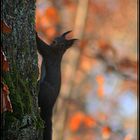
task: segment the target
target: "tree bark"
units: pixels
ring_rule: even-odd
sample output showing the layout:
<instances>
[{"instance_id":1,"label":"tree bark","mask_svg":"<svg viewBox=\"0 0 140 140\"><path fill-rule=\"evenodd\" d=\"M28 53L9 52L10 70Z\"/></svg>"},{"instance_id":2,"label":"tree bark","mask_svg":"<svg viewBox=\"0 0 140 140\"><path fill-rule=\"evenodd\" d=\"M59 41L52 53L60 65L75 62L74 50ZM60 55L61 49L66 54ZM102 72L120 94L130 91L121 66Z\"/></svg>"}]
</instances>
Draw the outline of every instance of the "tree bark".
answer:
<instances>
[{"instance_id":1,"label":"tree bark","mask_svg":"<svg viewBox=\"0 0 140 140\"><path fill-rule=\"evenodd\" d=\"M2 0L1 3L1 12L2 10L1 19L3 20L10 26L12 27L12 32L8 35L2 34L1 40L3 48L9 62L10 66L10 71L3 75L4 81L8 86L10 93L10 97L13 108L13 113L8 112L4 112L4 116L3 121L5 122L2 130L3 134L3 140L41 140L42 134L41 135L42 124L41 120L39 116L37 102L37 77L38 73L37 68L37 59L36 46L34 26L35 12L35 0Z\"/></svg>"}]
</instances>

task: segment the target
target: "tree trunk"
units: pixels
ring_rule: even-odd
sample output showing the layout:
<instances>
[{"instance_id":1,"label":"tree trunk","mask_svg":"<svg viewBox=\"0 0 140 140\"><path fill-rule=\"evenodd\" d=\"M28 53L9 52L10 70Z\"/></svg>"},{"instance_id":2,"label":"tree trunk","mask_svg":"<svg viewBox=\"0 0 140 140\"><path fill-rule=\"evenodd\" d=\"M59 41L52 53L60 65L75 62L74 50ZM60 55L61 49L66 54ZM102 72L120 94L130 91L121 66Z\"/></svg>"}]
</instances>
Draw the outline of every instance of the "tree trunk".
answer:
<instances>
[{"instance_id":1,"label":"tree trunk","mask_svg":"<svg viewBox=\"0 0 140 140\"><path fill-rule=\"evenodd\" d=\"M4 81L8 86L10 93L10 97L13 108L13 113L7 112L2 113L4 117L3 120L4 124L3 129L3 140L41 140L41 136L42 124L38 111L37 98L37 78L38 74L37 69L37 59L36 46L34 26L35 12L35 0L2 0L1 3L2 18L8 25L12 27L12 32L7 35L2 34L1 40L3 48L10 65L10 71L3 75Z\"/></svg>"},{"instance_id":2,"label":"tree trunk","mask_svg":"<svg viewBox=\"0 0 140 140\"><path fill-rule=\"evenodd\" d=\"M70 58L67 63L64 67L64 71L69 71L68 73L66 72L67 77L69 77L69 79L65 85L65 88L63 84L62 83L61 93L62 97L69 99L70 99L75 96L77 96L73 94L74 90L74 85L75 85L74 81L78 67L79 62L82 52L79 48L71 48L68 54L69 59ZM89 0L78 0L78 5L75 19L74 30L74 37L80 39L78 40L82 40L85 27L87 19L87 15L89 3ZM69 111L67 106L66 105L64 109L64 104L63 100L58 100L56 108L57 112L54 117L54 121L58 120L59 113L61 112L61 120L60 118L59 122L55 123L55 128L54 139L59 140L64 140L66 139L65 135L65 131L67 126L65 125L67 121L67 116L68 118ZM58 136L56 135L59 134ZM63 71L62 73L64 73ZM62 109L63 107L63 111Z\"/></svg>"}]
</instances>

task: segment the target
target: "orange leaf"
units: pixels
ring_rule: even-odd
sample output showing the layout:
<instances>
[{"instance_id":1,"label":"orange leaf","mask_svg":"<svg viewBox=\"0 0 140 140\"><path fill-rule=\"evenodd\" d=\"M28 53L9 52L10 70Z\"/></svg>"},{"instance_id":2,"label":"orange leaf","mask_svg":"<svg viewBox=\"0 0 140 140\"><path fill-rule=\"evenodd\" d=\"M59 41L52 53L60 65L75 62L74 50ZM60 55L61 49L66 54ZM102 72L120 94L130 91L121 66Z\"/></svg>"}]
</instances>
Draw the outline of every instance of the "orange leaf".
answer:
<instances>
[{"instance_id":1,"label":"orange leaf","mask_svg":"<svg viewBox=\"0 0 140 140\"><path fill-rule=\"evenodd\" d=\"M89 58L86 56L82 56L80 63L80 68L84 71L89 71L93 66L93 60Z\"/></svg>"},{"instance_id":2,"label":"orange leaf","mask_svg":"<svg viewBox=\"0 0 140 140\"><path fill-rule=\"evenodd\" d=\"M55 26L51 26L47 28L45 32L45 34L49 40L52 40L55 36L57 32L56 27Z\"/></svg>"},{"instance_id":3,"label":"orange leaf","mask_svg":"<svg viewBox=\"0 0 140 140\"><path fill-rule=\"evenodd\" d=\"M104 77L102 75L98 75L97 77L96 75L96 79L98 86L97 92L99 97L103 97L104 93L103 87L104 81Z\"/></svg>"},{"instance_id":4,"label":"orange leaf","mask_svg":"<svg viewBox=\"0 0 140 140\"><path fill-rule=\"evenodd\" d=\"M104 79L103 75L97 75L96 78L97 83L100 85L102 85L104 83Z\"/></svg>"},{"instance_id":5,"label":"orange leaf","mask_svg":"<svg viewBox=\"0 0 140 140\"><path fill-rule=\"evenodd\" d=\"M69 122L69 126L72 132L73 131L77 131L80 126L81 123L84 118L84 114L81 112L77 112L77 113L73 115Z\"/></svg>"},{"instance_id":6,"label":"orange leaf","mask_svg":"<svg viewBox=\"0 0 140 140\"><path fill-rule=\"evenodd\" d=\"M103 139L109 139L111 134L111 128L107 126L106 126L102 128L102 135Z\"/></svg>"},{"instance_id":7,"label":"orange leaf","mask_svg":"<svg viewBox=\"0 0 140 140\"><path fill-rule=\"evenodd\" d=\"M104 40L100 39L102 40L99 40L98 45L99 43L99 47L105 51L109 49L109 47L108 43Z\"/></svg>"},{"instance_id":8,"label":"orange leaf","mask_svg":"<svg viewBox=\"0 0 140 140\"><path fill-rule=\"evenodd\" d=\"M97 90L98 96L102 98L104 95L104 91L102 86L99 86Z\"/></svg>"},{"instance_id":9,"label":"orange leaf","mask_svg":"<svg viewBox=\"0 0 140 140\"><path fill-rule=\"evenodd\" d=\"M43 16L40 18L39 25L40 23L39 28L46 29L49 25L50 27L50 24L46 17L44 16Z\"/></svg>"},{"instance_id":10,"label":"orange leaf","mask_svg":"<svg viewBox=\"0 0 140 140\"><path fill-rule=\"evenodd\" d=\"M51 6L52 7L48 7L46 10L46 16L47 20L48 20L53 24L57 24L59 21L59 17L58 12L56 8Z\"/></svg>"},{"instance_id":11,"label":"orange leaf","mask_svg":"<svg viewBox=\"0 0 140 140\"><path fill-rule=\"evenodd\" d=\"M11 33L12 31L11 27L9 27L2 19L1 21L1 28L3 33Z\"/></svg>"},{"instance_id":12,"label":"orange leaf","mask_svg":"<svg viewBox=\"0 0 140 140\"><path fill-rule=\"evenodd\" d=\"M96 121L92 118L94 117L86 116L85 116L84 120L84 124L88 127L94 127L96 125Z\"/></svg>"}]
</instances>

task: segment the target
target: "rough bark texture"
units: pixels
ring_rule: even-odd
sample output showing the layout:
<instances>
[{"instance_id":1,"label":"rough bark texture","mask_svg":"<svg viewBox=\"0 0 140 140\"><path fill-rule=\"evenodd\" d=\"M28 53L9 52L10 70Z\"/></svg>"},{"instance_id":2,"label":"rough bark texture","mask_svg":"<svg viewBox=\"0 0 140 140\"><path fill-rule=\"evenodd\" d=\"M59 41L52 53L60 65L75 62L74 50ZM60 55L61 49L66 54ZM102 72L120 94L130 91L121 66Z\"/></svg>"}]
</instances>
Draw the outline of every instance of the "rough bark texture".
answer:
<instances>
[{"instance_id":1,"label":"rough bark texture","mask_svg":"<svg viewBox=\"0 0 140 140\"><path fill-rule=\"evenodd\" d=\"M3 135L3 140L41 140L41 131L42 123L39 117L37 102L37 74L38 76L37 67L37 59L36 46L34 26L35 4L35 0L2 0L1 6L2 12L1 17L6 23L12 27L12 32L8 35L2 35L1 39L3 45L3 49L6 55L10 65L10 71L4 75L3 75L5 82L8 86L10 91L10 98L12 103L13 109L13 113L7 112L3 113L3 131L2 129Z\"/></svg>"}]
</instances>

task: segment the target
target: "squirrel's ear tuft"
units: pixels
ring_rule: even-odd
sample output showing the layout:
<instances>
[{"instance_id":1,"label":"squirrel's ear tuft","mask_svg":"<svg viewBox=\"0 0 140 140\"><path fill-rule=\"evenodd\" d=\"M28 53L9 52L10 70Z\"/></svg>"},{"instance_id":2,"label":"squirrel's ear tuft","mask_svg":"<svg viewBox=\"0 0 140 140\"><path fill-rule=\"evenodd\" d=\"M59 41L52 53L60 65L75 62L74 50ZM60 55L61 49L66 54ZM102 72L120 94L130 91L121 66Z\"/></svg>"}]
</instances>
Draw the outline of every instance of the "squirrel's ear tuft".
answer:
<instances>
[{"instance_id":1,"label":"squirrel's ear tuft","mask_svg":"<svg viewBox=\"0 0 140 140\"><path fill-rule=\"evenodd\" d=\"M63 32L62 37L66 38L64 37L69 33L73 31L68 31L64 33Z\"/></svg>"},{"instance_id":2,"label":"squirrel's ear tuft","mask_svg":"<svg viewBox=\"0 0 140 140\"><path fill-rule=\"evenodd\" d=\"M66 41L69 43L67 44L69 48L71 46L76 42L74 41L78 41L78 39L71 39Z\"/></svg>"}]
</instances>

